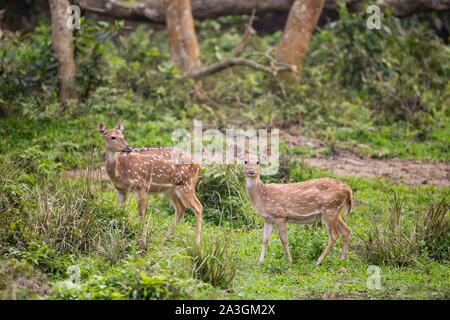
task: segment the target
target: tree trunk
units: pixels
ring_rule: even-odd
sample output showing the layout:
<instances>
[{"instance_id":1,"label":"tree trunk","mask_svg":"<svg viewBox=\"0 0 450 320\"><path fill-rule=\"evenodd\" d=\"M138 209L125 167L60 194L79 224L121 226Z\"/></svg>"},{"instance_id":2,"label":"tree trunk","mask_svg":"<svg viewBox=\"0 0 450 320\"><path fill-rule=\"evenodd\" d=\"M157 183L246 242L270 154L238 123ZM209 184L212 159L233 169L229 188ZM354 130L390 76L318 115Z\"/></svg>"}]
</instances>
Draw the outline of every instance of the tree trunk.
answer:
<instances>
[{"instance_id":1,"label":"tree trunk","mask_svg":"<svg viewBox=\"0 0 450 320\"><path fill-rule=\"evenodd\" d=\"M190 0L166 0L166 18L167 28L169 36L171 48L171 55L172 59L179 69L182 75L195 71L201 67L199 48L195 31L191 7Z\"/></svg>"},{"instance_id":2,"label":"tree trunk","mask_svg":"<svg viewBox=\"0 0 450 320\"><path fill-rule=\"evenodd\" d=\"M308 49L310 40L324 6L324 0L296 0L291 8L282 38L278 47L276 55L278 61L284 63L298 66L297 73L301 68Z\"/></svg>"},{"instance_id":3,"label":"tree trunk","mask_svg":"<svg viewBox=\"0 0 450 320\"><path fill-rule=\"evenodd\" d=\"M74 59L73 40L73 31L67 26L67 22L69 19L70 11L68 11L69 5L69 0L49 0L52 23L52 43L55 56L59 64L58 70L59 86L59 99L61 103L65 103L71 99L78 100L78 95L75 88L76 72L76 67Z\"/></svg>"}]
</instances>

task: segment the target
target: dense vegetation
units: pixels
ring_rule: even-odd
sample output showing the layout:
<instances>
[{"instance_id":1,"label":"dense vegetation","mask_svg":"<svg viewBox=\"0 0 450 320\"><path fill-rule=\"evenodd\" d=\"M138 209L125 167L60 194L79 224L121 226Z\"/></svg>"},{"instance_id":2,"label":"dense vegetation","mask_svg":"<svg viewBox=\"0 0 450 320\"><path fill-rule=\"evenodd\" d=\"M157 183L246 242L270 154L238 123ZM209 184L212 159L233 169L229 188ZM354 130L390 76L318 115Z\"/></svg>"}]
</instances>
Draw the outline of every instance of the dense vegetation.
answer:
<instances>
[{"instance_id":1,"label":"dense vegetation","mask_svg":"<svg viewBox=\"0 0 450 320\"><path fill-rule=\"evenodd\" d=\"M355 191L356 207L347 219L352 230L352 248L348 261L339 261L337 247L319 268L313 266L328 238L323 226L289 226L290 245L295 262L291 267L285 261L281 244L276 235L272 238L264 266L256 267L261 238L261 221L247 200L243 176L238 166L204 168L198 189L199 197L204 206L204 242L200 248L193 244L193 217L190 213L178 227L173 240L163 243L163 236L173 218L173 208L160 196L151 197L148 211L149 223L143 226L138 218L135 199L117 207L113 186L97 178L91 169L100 167L102 146L96 126L100 120L111 125L126 119L126 139L132 146L171 145L171 132L177 128L189 128L193 118L202 119L207 126L218 128L275 126L324 141L323 148L300 146L292 148L282 143L282 173L272 180L299 181L332 174L309 166L301 161L301 155L328 154L345 151L372 157L399 157L407 159L450 160L450 48L415 17L401 19L385 17L381 31L365 29L365 19L342 10L340 20L329 24L315 34L300 81L292 85L286 85L264 73L242 68L229 69L203 80L207 101L199 104L192 94L193 81L180 81L177 69L170 60L166 32L142 27L128 34L120 26L86 21L76 35L76 55L78 66L78 90L82 98L80 105L68 105L62 110L57 101L56 63L52 55L48 22L44 21L33 33L0 40L0 136L0 298L106 298L111 299L216 298L322 298L334 293L344 297L371 298L450 298L449 261L450 253L449 190L431 185L417 187L391 183L385 179L342 178ZM196 26L205 63L210 63L230 54L239 42L246 23L245 16L198 22ZM267 64L264 53L277 43L281 33L254 37L244 52L247 57ZM381 266L381 289L367 289L368 265ZM67 170L89 167L88 174L79 178L68 177Z\"/></svg>"}]
</instances>

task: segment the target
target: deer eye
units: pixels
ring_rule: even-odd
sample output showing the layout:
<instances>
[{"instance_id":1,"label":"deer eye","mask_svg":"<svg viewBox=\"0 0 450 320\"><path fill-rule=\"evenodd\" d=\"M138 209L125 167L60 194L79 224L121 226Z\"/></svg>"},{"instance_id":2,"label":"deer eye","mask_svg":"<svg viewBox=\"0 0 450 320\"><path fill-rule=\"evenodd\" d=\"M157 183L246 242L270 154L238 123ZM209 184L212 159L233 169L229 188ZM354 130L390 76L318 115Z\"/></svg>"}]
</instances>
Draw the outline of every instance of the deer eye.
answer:
<instances>
[{"instance_id":1,"label":"deer eye","mask_svg":"<svg viewBox=\"0 0 450 320\"><path fill-rule=\"evenodd\" d=\"M245 164L248 164L248 162L249 161L245 160Z\"/></svg>"},{"instance_id":2,"label":"deer eye","mask_svg":"<svg viewBox=\"0 0 450 320\"><path fill-rule=\"evenodd\" d=\"M261 162L257 161L257 165L261 164L259 163Z\"/></svg>"},{"instance_id":3,"label":"deer eye","mask_svg":"<svg viewBox=\"0 0 450 320\"><path fill-rule=\"evenodd\" d=\"M114 136L112 136L111 139L114 140L117 138Z\"/></svg>"}]
</instances>

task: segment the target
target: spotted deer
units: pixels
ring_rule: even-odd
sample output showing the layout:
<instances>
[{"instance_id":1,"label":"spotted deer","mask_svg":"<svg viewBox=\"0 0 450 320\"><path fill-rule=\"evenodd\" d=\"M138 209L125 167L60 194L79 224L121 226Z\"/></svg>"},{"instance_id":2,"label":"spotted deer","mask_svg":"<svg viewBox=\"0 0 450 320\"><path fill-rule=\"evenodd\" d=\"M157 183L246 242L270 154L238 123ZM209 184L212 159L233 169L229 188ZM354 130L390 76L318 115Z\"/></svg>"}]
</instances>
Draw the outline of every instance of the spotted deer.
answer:
<instances>
[{"instance_id":1,"label":"spotted deer","mask_svg":"<svg viewBox=\"0 0 450 320\"><path fill-rule=\"evenodd\" d=\"M265 221L264 225L263 240L259 263L263 263L267 247L274 225L278 228L280 239L283 245L286 257L289 263L293 263L289 248L286 227L286 223L308 224L323 218L329 237L328 243L315 264L320 265L331 249L341 234L344 240L341 259L345 259L348 252L350 231L343 219L342 210L346 205L348 214L351 210L353 203L352 191L347 185L340 181L329 178L321 178L298 183L282 184L277 183L265 184L260 179L260 164L258 156L250 154L244 160L244 168L246 179L247 193L258 213Z\"/></svg>"},{"instance_id":2,"label":"spotted deer","mask_svg":"<svg viewBox=\"0 0 450 320\"><path fill-rule=\"evenodd\" d=\"M103 136L106 153L106 170L117 191L119 205L127 199L129 192L136 192L140 217L144 220L148 201L148 194L163 192L167 194L175 210L175 221L166 234L166 240L170 239L176 226L182 218L187 208L192 208L195 214L196 222L196 240L200 243L201 235L202 213L202 205L195 195L195 188L199 175L200 165L186 160L189 156L179 149L168 147L151 147L135 149L130 147L124 138L124 126L122 122L116 128L107 130L103 123L99 123L99 132Z\"/></svg>"}]
</instances>

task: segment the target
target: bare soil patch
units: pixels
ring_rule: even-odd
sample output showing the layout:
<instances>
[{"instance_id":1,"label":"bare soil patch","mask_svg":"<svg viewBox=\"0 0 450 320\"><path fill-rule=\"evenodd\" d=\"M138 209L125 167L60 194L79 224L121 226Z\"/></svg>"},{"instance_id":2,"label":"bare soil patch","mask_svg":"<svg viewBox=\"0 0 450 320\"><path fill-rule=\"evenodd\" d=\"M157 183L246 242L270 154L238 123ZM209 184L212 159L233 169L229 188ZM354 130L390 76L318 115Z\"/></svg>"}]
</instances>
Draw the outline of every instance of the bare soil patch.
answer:
<instances>
[{"instance_id":1,"label":"bare soil patch","mask_svg":"<svg viewBox=\"0 0 450 320\"><path fill-rule=\"evenodd\" d=\"M329 157L323 156L301 158L308 164L326 169L338 175L346 176L369 177L381 176L389 179L397 183L405 183L410 185L433 184L442 187L450 187L450 163L433 161L407 160L395 158L386 159L366 158L361 158L348 151L338 149L335 156ZM280 132L281 139L285 141L291 146L308 146L315 149L320 149L324 147L325 143L317 139L311 139L304 136L299 132L297 128L289 128Z\"/></svg>"},{"instance_id":2,"label":"bare soil patch","mask_svg":"<svg viewBox=\"0 0 450 320\"><path fill-rule=\"evenodd\" d=\"M429 184L433 184L443 187L450 187L450 163L411 160L393 159L362 159L355 156L347 156L331 157L304 158L305 162L313 166L317 166L331 171L339 175L348 176L373 177L378 176L386 177L395 182L400 183L402 182L410 185Z\"/></svg>"}]
</instances>

